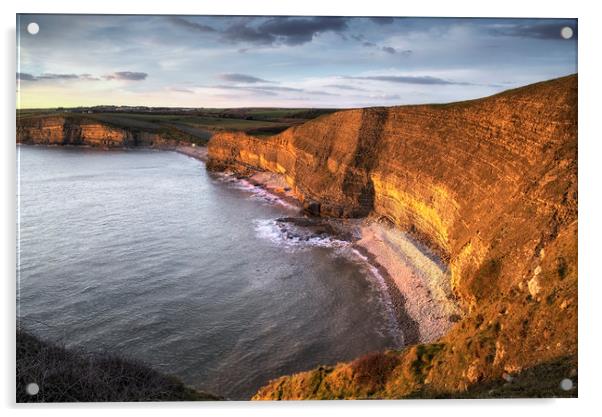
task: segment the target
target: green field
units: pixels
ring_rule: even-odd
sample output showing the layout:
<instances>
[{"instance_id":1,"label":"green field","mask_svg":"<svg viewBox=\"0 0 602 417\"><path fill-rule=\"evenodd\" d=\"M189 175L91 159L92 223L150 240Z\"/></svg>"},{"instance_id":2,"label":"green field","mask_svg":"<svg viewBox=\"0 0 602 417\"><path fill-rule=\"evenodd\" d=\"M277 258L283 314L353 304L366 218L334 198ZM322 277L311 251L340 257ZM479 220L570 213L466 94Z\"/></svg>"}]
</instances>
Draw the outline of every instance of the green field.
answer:
<instances>
[{"instance_id":1,"label":"green field","mask_svg":"<svg viewBox=\"0 0 602 417\"><path fill-rule=\"evenodd\" d=\"M94 120L118 127L157 132L168 133L175 135L189 135L195 138L200 142L206 141L215 133L221 131L240 131L257 136L267 136L276 134L294 125L300 124L316 117L337 111L333 109L246 108L224 109L140 109L108 111L103 107L95 108L61 109L25 109L17 111L17 122L22 123L42 117L57 116Z\"/></svg>"}]
</instances>

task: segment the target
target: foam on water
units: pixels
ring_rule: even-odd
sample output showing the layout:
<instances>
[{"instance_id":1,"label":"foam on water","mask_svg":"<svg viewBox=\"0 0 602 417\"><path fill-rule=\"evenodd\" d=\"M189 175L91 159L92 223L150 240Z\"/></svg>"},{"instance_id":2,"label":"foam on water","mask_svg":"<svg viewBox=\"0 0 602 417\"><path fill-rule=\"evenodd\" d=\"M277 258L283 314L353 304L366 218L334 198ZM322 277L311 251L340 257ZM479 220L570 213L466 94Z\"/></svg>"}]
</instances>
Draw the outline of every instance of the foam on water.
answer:
<instances>
[{"instance_id":1,"label":"foam on water","mask_svg":"<svg viewBox=\"0 0 602 417\"><path fill-rule=\"evenodd\" d=\"M404 343L403 332L398 321L395 308L390 295L388 285L376 266L371 263L369 259L354 248L351 242L337 239L331 236L325 235L318 236L304 235L303 228L273 219L255 220L255 228L258 237L268 240L274 244L288 251L300 251L315 247L334 248L333 256L342 256L357 264L365 273L370 280L371 284L375 285L380 295L379 302L385 306L387 328L390 334L395 336L396 347L402 347Z\"/></svg>"},{"instance_id":2,"label":"foam on water","mask_svg":"<svg viewBox=\"0 0 602 417\"><path fill-rule=\"evenodd\" d=\"M325 235L315 235L304 231L302 227L295 226L275 219L262 219L255 221L255 228L258 237L269 240L277 246L293 251L314 247L337 248L349 247L351 243L347 241L337 239L331 236Z\"/></svg>"},{"instance_id":3,"label":"foam on water","mask_svg":"<svg viewBox=\"0 0 602 417\"><path fill-rule=\"evenodd\" d=\"M292 204L279 196L267 190L261 186L256 185L245 179L239 179L235 177L230 173L217 173L215 175L218 180L227 184L231 187L243 191L248 192L250 198L258 200L265 203L280 205L280 206L291 209L299 209L297 205Z\"/></svg>"}]
</instances>

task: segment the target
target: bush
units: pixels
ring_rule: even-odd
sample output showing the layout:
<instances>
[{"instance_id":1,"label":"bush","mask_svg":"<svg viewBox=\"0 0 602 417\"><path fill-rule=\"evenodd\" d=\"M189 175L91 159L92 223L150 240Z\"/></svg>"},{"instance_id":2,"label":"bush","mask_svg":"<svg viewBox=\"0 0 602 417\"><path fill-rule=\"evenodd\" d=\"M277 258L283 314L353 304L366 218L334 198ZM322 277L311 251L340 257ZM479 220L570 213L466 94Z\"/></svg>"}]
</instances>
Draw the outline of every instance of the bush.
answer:
<instances>
[{"instance_id":1,"label":"bush","mask_svg":"<svg viewBox=\"0 0 602 417\"><path fill-rule=\"evenodd\" d=\"M395 367L399 364L398 356L394 354L375 352L363 356L354 361L352 365L355 377L359 384L369 387L369 391L374 391L380 388L384 387L385 383Z\"/></svg>"}]
</instances>

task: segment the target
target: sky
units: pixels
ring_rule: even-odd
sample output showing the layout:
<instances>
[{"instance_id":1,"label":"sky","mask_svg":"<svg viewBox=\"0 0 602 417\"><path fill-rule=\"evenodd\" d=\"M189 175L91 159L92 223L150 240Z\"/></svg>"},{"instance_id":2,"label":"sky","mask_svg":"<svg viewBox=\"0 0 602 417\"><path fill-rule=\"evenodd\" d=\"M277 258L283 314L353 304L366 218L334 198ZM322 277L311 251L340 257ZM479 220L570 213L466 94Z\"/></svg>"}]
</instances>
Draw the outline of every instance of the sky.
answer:
<instances>
[{"instance_id":1,"label":"sky","mask_svg":"<svg viewBox=\"0 0 602 417\"><path fill-rule=\"evenodd\" d=\"M100 15L25 15L17 15L17 108L40 108L109 105L188 107L325 107L340 108L450 102L487 96L504 90L577 72L577 19L497 19L455 18L331 17ZM39 25L39 33L31 35L26 28L32 21ZM560 33L564 27L572 27L573 37L564 39Z\"/></svg>"}]
</instances>

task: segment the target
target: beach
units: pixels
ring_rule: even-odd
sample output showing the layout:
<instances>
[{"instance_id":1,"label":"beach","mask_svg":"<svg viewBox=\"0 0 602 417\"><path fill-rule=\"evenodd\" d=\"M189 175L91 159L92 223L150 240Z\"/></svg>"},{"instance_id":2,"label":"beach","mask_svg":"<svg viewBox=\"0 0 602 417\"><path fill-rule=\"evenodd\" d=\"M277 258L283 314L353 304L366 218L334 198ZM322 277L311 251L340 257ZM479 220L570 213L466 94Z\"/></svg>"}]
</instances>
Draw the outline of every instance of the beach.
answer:
<instances>
[{"instance_id":1,"label":"beach","mask_svg":"<svg viewBox=\"0 0 602 417\"><path fill-rule=\"evenodd\" d=\"M367 263L372 274L383 281L401 332L404 345L432 342L444 335L456 322L460 321L462 312L451 292L450 275L446 264L426 247L402 231L369 217L362 219L340 219L309 216L304 219L280 219L285 223L304 228L310 237L318 229L322 235L325 229L335 240L349 241L356 253ZM258 172L246 177L237 177L237 181L245 181L290 203L302 206L282 175L266 172Z\"/></svg>"}]
</instances>

